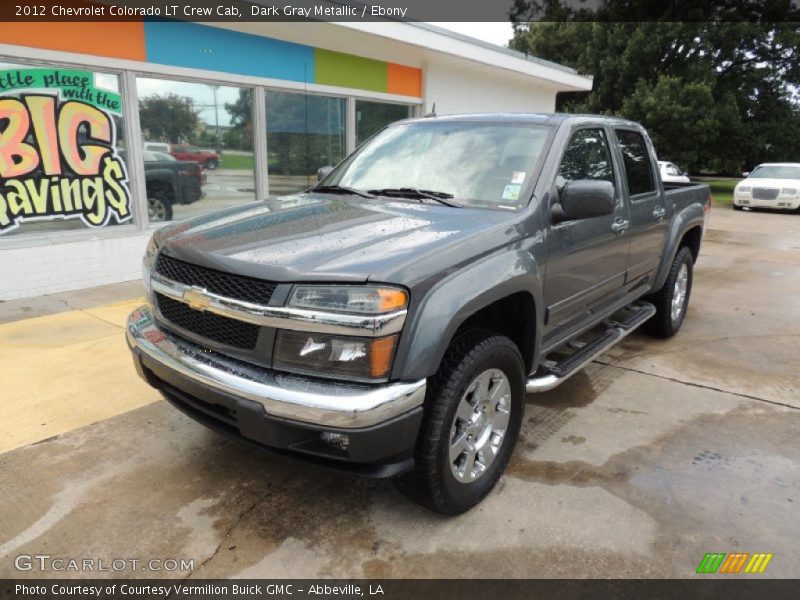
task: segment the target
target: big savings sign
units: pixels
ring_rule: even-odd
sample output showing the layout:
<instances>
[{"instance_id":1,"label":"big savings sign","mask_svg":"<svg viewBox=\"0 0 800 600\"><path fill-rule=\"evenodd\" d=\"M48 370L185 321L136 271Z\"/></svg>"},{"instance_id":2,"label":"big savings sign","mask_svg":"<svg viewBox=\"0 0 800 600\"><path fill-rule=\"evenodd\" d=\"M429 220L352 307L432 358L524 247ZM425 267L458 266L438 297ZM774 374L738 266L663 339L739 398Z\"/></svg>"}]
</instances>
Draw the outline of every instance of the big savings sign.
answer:
<instances>
[{"instance_id":1,"label":"big savings sign","mask_svg":"<svg viewBox=\"0 0 800 600\"><path fill-rule=\"evenodd\" d=\"M120 223L131 220L131 199L125 165L116 148L116 124L112 114L122 115L122 101L118 94L95 86L93 73L84 70L42 69L0 69L0 234L9 232L27 220L80 219L89 227L102 227L113 221Z\"/></svg>"}]
</instances>

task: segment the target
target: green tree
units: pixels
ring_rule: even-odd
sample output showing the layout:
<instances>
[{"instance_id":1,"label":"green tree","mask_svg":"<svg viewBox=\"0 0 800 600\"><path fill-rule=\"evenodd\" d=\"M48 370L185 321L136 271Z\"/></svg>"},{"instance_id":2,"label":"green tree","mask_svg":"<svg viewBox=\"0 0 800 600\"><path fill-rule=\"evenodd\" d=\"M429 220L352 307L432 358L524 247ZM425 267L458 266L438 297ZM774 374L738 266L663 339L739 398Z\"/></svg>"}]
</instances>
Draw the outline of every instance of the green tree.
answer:
<instances>
[{"instance_id":1,"label":"green tree","mask_svg":"<svg viewBox=\"0 0 800 600\"><path fill-rule=\"evenodd\" d=\"M253 147L252 100L252 92L248 89L240 89L238 98L232 103L224 103L225 110L230 114L231 129L226 132L223 137L226 147L239 150L252 151Z\"/></svg>"},{"instance_id":2,"label":"green tree","mask_svg":"<svg viewBox=\"0 0 800 600\"><path fill-rule=\"evenodd\" d=\"M164 95L155 94L140 100L139 109L141 126L151 141L166 141L172 143L177 143L193 137L199 122L197 111L193 107L191 98L171 93Z\"/></svg>"},{"instance_id":3,"label":"green tree","mask_svg":"<svg viewBox=\"0 0 800 600\"><path fill-rule=\"evenodd\" d=\"M791 15L790 3L781 1L758 3L743 0L701 4L684 1L666 3L607 0L595 15L566 9L560 3L546 0L537 4L520 0L516 4L514 37L510 47L529 54L562 63L595 77L591 93L558 94L558 110L618 115L639 120L649 129L660 155L694 171L700 168L734 173L763 160L775 160L800 153L800 115L793 97L800 80L800 30L795 23L777 21ZM532 15L547 18L560 18L561 22L524 23ZM772 19L776 22L744 21L744 16L751 19ZM737 18L741 20L720 22L719 17Z\"/></svg>"}]
</instances>

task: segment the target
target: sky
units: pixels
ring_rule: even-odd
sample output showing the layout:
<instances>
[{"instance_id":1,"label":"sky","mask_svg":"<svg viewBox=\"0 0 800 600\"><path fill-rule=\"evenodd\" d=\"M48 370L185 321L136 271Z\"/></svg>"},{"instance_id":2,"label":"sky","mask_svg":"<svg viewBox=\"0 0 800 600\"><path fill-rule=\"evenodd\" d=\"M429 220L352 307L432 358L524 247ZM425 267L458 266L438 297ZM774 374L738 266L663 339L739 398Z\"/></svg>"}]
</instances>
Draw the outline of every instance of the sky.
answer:
<instances>
[{"instance_id":1,"label":"sky","mask_svg":"<svg viewBox=\"0 0 800 600\"><path fill-rule=\"evenodd\" d=\"M507 47L509 39L513 36L513 30L510 22L487 22L483 23L479 22L475 23L469 22L432 22L431 25L441 27L488 42Z\"/></svg>"}]
</instances>

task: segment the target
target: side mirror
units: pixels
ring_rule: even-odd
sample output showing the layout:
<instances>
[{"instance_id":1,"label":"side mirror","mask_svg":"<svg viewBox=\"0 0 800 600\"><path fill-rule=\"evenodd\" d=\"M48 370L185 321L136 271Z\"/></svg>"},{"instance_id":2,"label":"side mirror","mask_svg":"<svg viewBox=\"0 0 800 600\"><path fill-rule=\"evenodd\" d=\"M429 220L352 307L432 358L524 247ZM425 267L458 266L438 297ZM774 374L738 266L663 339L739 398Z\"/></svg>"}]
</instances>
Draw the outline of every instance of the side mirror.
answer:
<instances>
[{"instance_id":1,"label":"side mirror","mask_svg":"<svg viewBox=\"0 0 800 600\"><path fill-rule=\"evenodd\" d=\"M560 202L556 203L551 210L554 223L597 217L613 214L616 205L614 185L610 182L601 180L576 180L566 184L561 194Z\"/></svg>"},{"instance_id":2,"label":"side mirror","mask_svg":"<svg viewBox=\"0 0 800 600\"><path fill-rule=\"evenodd\" d=\"M318 181L322 181L324 179L333 171L334 167L329 165L318 168L317 177Z\"/></svg>"},{"instance_id":3,"label":"side mirror","mask_svg":"<svg viewBox=\"0 0 800 600\"><path fill-rule=\"evenodd\" d=\"M746 178L749 177L750 173L749 171L746 171L742 173L742 177Z\"/></svg>"}]
</instances>

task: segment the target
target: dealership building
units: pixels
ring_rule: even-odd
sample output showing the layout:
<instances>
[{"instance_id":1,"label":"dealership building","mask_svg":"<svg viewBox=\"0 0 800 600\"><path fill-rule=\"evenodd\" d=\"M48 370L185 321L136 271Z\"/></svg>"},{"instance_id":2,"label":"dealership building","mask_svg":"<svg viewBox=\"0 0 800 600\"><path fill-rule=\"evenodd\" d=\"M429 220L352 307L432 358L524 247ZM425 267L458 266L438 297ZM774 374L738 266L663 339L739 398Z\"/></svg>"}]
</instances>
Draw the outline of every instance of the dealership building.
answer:
<instances>
[{"instance_id":1,"label":"dealership building","mask_svg":"<svg viewBox=\"0 0 800 600\"><path fill-rule=\"evenodd\" d=\"M319 167L335 164L388 122L435 111L437 115L470 112L553 112L558 91L590 91L593 80L568 68L422 23L243 22L210 24L156 21L116 23L0 23L0 126L0 199L0 301L137 279L147 238L165 223L276 195L292 194L313 184Z\"/></svg>"}]
</instances>

